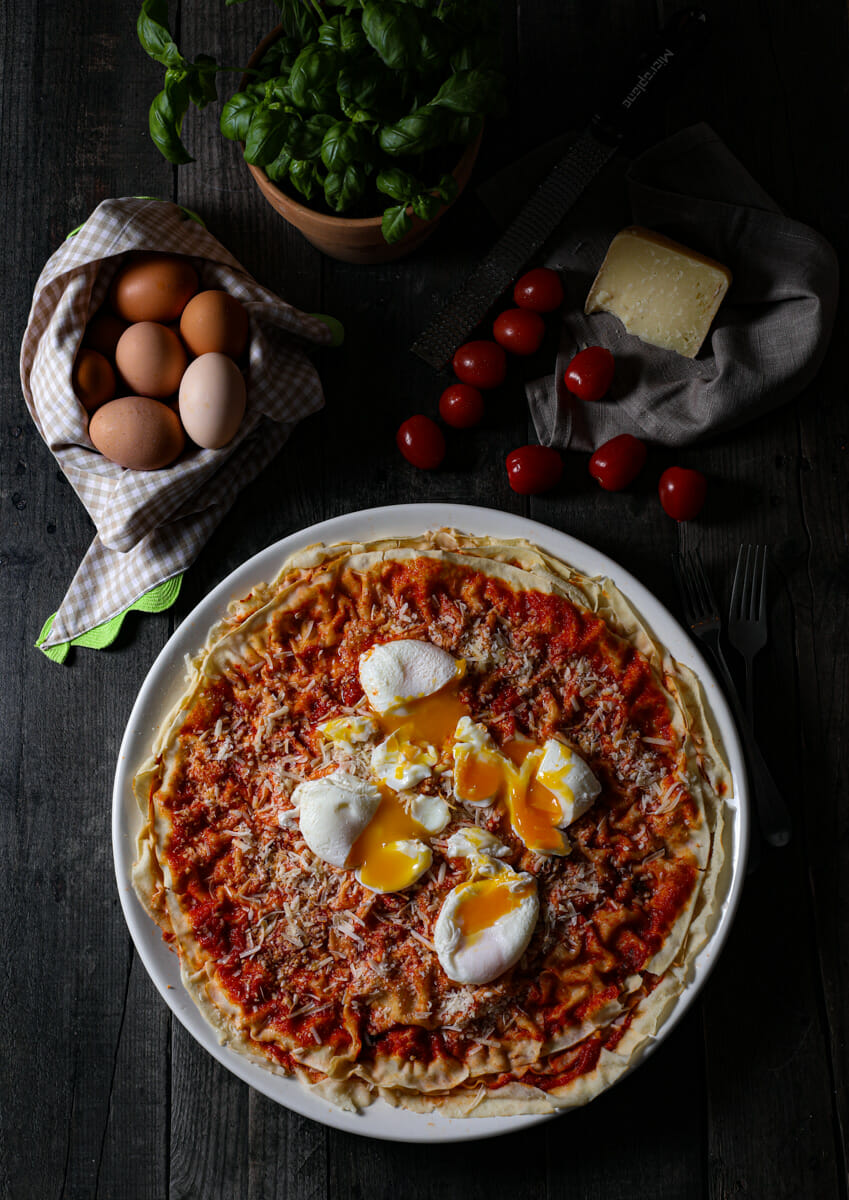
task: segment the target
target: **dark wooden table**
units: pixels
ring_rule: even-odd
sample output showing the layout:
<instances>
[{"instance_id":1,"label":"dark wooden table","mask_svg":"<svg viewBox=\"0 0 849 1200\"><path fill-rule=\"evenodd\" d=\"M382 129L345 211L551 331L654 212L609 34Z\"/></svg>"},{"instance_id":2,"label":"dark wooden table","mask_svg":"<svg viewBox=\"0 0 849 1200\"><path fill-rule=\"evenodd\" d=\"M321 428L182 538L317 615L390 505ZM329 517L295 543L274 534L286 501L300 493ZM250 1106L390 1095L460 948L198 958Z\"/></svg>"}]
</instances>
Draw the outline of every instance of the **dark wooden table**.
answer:
<instances>
[{"instance_id":1,"label":"dark wooden table","mask_svg":"<svg viewBox=\"0 0 849 1200\"><path fill-rule=\"evenodd\" d=\"M639 486L625 495L601 494L574 453L556 493L526 502L508 490L502 458L531 434L519 371L493 401L483 428L455 439L443 470L417 473L395 451L394 430L413 410L434 413L441 383L407 346L494 235L475 186L518 154L587 119L595 86L611 53L650 35L669 6L640 0L507 5L510 114L490 126L471 190L415 258L384 267L349 267L321 257L266 206L212 115L186 123L198 161L176 172L159 156L148 138L145 112L161 76L134 40L135 0L63 4L5 4L0 20L4 310L0 585L2 592L1 904L0 1192L13 1200L364 1197L712 1197L845 1197L849 1077L849 830L846 805L849 696L846 625L849 524L844 302L827 360L812 386L793 403L741 430L675 456L710 476L709 505L685 536L700 547L725 602L738 542L768 542L772 549L770 646L757 667L758 735L793 810L796 836L748 879L731 939L699 1002L656 1054L633 1075L587 1108L496 1143L432 1148L376 1142L336 1132L290 1113L240 1083L193 1042L164 1006L135 954L122 916L112 866L109 798L119 742L137 690L169 633L204 594L246 557L304 525L361 507L428 500L472 502L531 516L591 543L621 562L671 607L677 606L668 565L678 532L658 507L653 483L670 458L654 451ZM76 652L66 667L55 666L32 647L43 621L58 606L94 530L37 433L20 395L16 362L33 286L46 258L101 199L136 192L173 198L195 209L258 279L301 308L338 314L348 330L344 349L319 356L327 408L301 425L273 465L239 499L187 575L177 607L165 615L130 618L112 650ZM849 265L849 184L846 15L840 2L706 0L716 30L711 55L658 121L658 133L707 119L787 212L821 230ZM239 64L273 20L273 12L194 1L180 7L185 46Z\"/></svg>"}]
</instances>

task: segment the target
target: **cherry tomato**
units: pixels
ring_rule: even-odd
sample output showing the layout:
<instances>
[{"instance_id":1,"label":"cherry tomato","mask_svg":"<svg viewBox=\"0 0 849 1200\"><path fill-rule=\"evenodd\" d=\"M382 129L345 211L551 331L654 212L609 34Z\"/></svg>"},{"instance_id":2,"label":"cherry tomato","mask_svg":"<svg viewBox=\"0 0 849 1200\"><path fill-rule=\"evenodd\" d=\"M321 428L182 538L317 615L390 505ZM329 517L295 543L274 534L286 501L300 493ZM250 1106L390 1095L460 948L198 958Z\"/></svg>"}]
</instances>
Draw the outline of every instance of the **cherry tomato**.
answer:
<instances>
[{"instance_id":1,"label":"cherry tomato","mask_svg":"<svg viewBox=\"0 0 849 1200\"><path fill-rule=\"evenodd\" d=\"M590 458L589 469L591 476L597 480L603 489L610 491L620 491L636 478L646 461L647 451L645 444L633 435L625 433L612 438L597 448Z\"/></svg>"},{"instance_id":2,"label":"cherry tomato","mask_svg":"<svg viewBox=\"0 0 849 1200\"><path fill-rule=\"evenodd\" d=\"M584 349L574 356L567 368L564 379L567 389L584 401L598 401L606 394L612 382L614 371L614 358L611 352L605 348L594 346Z\"/></svg>"},{"instance_id":3,"label":"cherry tomato","mask_svg":"<svg viewBox=\"0 0 849 1200\"><path fill-rule=\"evenodd\" d=\"M540 348L545 332L545 324L542 317L536 312L528 309L514 308L501 313L495 320L493 326L493 335L497 343L511 353L522 356L534 354Z\"/></svg>"},{"instance_id":4,"label":"cherry tomato","mask_svg":"<svg viewBox=\"0 0 849 1200\"><path fill-rule=\"evenodd\" d=\"M699 471L678 467L671 467L664 471L659 480L659 496L664 511L678 522L692 519L698 515L705 502L707 483L705 476Z\"/></svg>"},{"instance_id":5,"label":"cherry tomato","mask_svg":"<svg viewBox=\"0 0 849 1200\"><path fill-rule=\"evenodd\" d=\"M447 424L456 428L468 428L479 423L484 413L484 403L481 391L467 384L459 383L447 387L440 398L439 405L440 416Z\"/></svg>"},{"instance_id":6,"label":"cherry tomato","mask_svg":"<svg viewBox=\"0 0 849 1200\"><path fill-rule=\"evenodd\" d=\"M504 349L493 341L479 340L461 345L454 355L452 363L455 374L462 382L484 390L496 387L502 383L506 375L506 355Z\"/></svg>"},{"instance_id":7,"label":"cherry tomato","mask_svg":"<svg viewBox=\"0 0 849 1200\"><path fill-rule=\"evenodd\" d=\"M564 297L563 287L558 273L552 269L541 267L532 270L523 275L515 285L513 296L515 304L522 308L542 313L553 311L562 304Z\"/></svg>"},{"instance_id":8,"label":"cherry tomato","mask_svg":"<svg viewBox=\"0 0 849 1200\"><path fill-rule=\"evenodd\" d=\"M513 491L523 495L534 494L548 490L555 486L562 476L563 463L559 453L555 448L536 445L526 445L513 450L506 458L508 481Z\"/></svg>"},{"instance_id":9,"label":"cherry tomato","mask_svg":"<svg viewBox=\"0 0 849 1200\"><path fill-rule=\"evenodd\" d=\"M429 417L419 414L409 418L399 427L396 437L398 447L405 458L413 465L422 469L433 469L439 466L444 457L446 448L444 436L437 424Z\"/></svg>"}]
</instances>

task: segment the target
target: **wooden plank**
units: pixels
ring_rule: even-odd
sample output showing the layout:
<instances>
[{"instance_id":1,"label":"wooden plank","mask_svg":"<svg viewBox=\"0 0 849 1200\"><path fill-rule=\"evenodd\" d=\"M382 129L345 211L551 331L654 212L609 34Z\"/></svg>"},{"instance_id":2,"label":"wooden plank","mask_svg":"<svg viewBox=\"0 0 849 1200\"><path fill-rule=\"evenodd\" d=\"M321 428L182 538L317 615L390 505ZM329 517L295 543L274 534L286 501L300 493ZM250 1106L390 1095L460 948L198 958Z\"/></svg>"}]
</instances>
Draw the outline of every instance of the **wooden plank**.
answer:
<instances>
[{"instance_id":1,"label":"wooden plank","mask_svg":"<svg viewBox=\"0 0 849 1200\"><path fill-rule=\"evenodd\" d=\"M173 1021L171 1049L171 1095L168 1200L231 1200L235 1196L248 1196L248 1088L214 1059L190 1036L179 1022Z\"/></svg>"},{"instance_id":2,"label":"wooden plank","mask_svg":"<svg viewBox=\"0 0 849 1200\"><path fill-rule=\"evenodd\" d=\"M168 1158L165 1152L170 1132L168 1121L168 1056L162 1054L170 1039L171 1015L149 979L136 953L131 950L130 969L110 1084L107 1122L103 1132L102 1145L94 1195L101 1200L160 1200L168 1191Z\"/></svg>"},{"instance_id":3,"label":"wooden plank","mask_svg":"<svg viewBox=\"0 0 849 1200\"><path fill-rule=\"evenodd\" d=\"M328 1178L327 1145L334 1133L318 1123L293 1113L251 1089L249 1096L249 1180L248 1195L256 1200L322 1200L331 1194Z\"/></svg>"},{"instance_id":4,"label":"wooden plank","mask_svg":"<svg viewBox=\"0 0 849 1200\"><path fill-rule=\"evenodd\" d=\"M2 874L3 992L10 1052L2 1058L0 1193L16 1197L66 1196L125 1195L124 1186L112 1186L108 1117L116 1084L124 1069L118 1039L132 1028L135 987L126 992L131 950L116 898L110 848L109 799L122 717L161 635L156 621L139 631L134 655L125 663L113 654L88 654L66 669L49 662L32 647L44 618L57 607L92 536L92 525L30 422L17 383L17 356L37 274L56 246L104 197L140 189L167 188L172 174L143 149L144 114L135 104L145 56L123 49L132 36L135 3L90 6L67 21L41 3L5 11L2 37L7 70L0 75L0 133L4 150L4 196L8 214L17 214L0 246L0 268L8 286L0 352L5 390L4 438L0 447L3 507L0 595L6 612L15 612L14 632L0 647L4 677L15 682L3 698L2 823L8 866ZM121 1143L142 1161L154 1162L162 1153L162 1127L155 1122L120 1131ZM141 136L127 139L121 131L136 128Z\"/></svg>"}]
</instances>

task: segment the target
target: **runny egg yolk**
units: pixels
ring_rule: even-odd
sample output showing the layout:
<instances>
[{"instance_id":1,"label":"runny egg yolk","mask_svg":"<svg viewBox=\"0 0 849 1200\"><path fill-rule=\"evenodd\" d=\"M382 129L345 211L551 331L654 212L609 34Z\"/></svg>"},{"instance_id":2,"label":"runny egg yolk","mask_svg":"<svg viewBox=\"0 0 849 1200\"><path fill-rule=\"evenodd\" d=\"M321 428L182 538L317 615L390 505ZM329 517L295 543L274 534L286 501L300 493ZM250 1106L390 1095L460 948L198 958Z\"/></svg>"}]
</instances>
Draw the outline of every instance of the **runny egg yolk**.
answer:
<instances>
[{"instance_id":1,"label":"runny egg yolk","mask_svg":"<svg viewBox=\"0 0 849 1200\"><path fill-rule=\"evenodd\" d=\"M473 938L519 907L524 897L532 892L533 884L517 887L496 878L468 882L457 887L458 905L453 920L465 938Z\"/></svg>"},{"instance_id":2,"label":"runny egg yolk","mask_svg":"<svg viewBox=\"0 0 849 1200\"><path fill-rule=\"evenodd\" d=\"M513 829L528 849L539 853L560 855L568 852L568 841L559 826L563 819L563 809L557 796L538 780L536 773L543 756L543 750L530 740L508 741L503 754L497 750L483 749L464 754L455 765L455 784L458 794L464 799L473 801L500 800L506 804ZM564 793L570 790L563 782L561 789Z\"/></svg>"},{"instance_id":3,"label":"runny egg yolk","mask_svg":"<svg viewBox=\"0 0 849 1200\"><path fill-rule=\"evenodd\" d=\"M388 788L380 786L381 801L373 818L354 843L348 860L351 865L359 865L358 877L363 885L379 892L398 892L411 885L430 866L431 852L421 839L428 836L426 830L409 816L400 798ZM420 853L413 855L398 847L395 843L417 841L421 846Z\"/></svg>"},{"instance_id":4,"label":"runny egg yolk","mask_svg":"<svg viewBox=\"0 0 849 1200\"><path fill-rule=\"evenodd\" d=\"M388 734L399 730L406 740L433 745L439 752L453 736L458 722L470 709L459 697L459 680L450 683L437 692L425 697L407 702L403 707L375 717L381 728Z\"/></svg>"}]
</instances>

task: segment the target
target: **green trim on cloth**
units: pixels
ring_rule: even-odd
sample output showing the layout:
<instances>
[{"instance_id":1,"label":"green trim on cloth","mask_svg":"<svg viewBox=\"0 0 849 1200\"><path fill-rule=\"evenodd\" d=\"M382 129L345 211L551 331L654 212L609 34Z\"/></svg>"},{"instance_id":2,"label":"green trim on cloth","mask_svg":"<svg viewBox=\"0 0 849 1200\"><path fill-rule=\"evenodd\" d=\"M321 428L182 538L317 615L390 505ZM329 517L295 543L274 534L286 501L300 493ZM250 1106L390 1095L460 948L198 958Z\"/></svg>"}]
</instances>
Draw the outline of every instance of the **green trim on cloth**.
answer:
<instances>
[{"instance_id":1,"label":"green trim on cloth","mask_svg":"<svg viewBox=\"0 0 849 1200\"><path fill-rule=\"evenodd\" d=\"M148 613L158 613L166 610L174 604L180 593L184 573L180 573L158 585L144 594L122 611L100 625L93 628L64 643L60 643L42 650L46 657L57 663L64 663L72 645L98 649L106 648L114 642L127 615L132 611ZM48 636L56 613L47 619L35 644L40 649Z\"/></svg>"}]
</instances>

